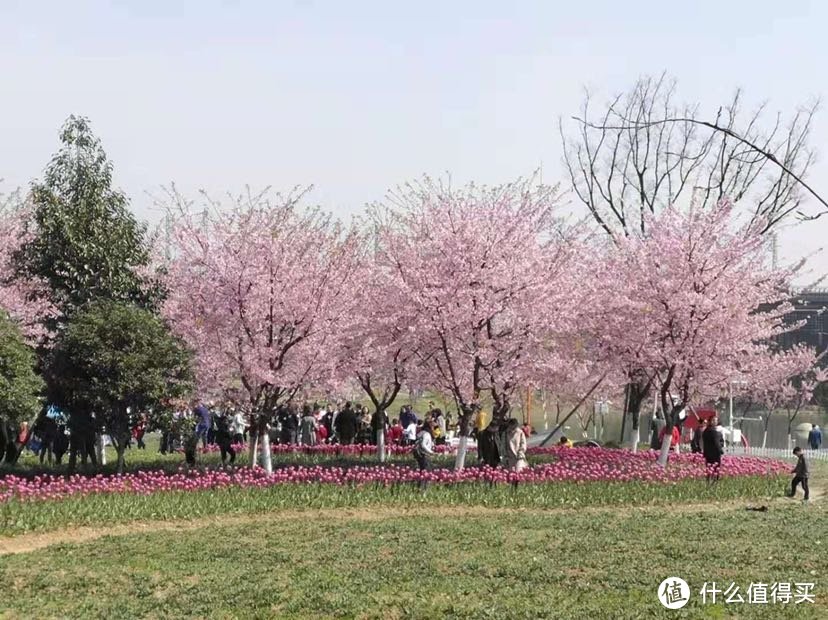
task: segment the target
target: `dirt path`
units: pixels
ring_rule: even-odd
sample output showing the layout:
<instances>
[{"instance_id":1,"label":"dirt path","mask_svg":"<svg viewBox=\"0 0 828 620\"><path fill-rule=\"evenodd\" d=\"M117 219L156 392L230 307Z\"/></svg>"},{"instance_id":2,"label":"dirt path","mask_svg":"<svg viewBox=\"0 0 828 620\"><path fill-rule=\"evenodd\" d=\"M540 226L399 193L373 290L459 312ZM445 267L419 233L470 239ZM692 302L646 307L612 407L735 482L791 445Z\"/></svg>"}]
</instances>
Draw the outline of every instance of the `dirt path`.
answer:
<instances>
[{"instance_id":1,"label":"dirt path","mask_svg":"<svg viewBox=\"0 0 828 620\"><path fill-rule=\"evenodd\" d=\"M562 514L578 510L579 514L624 513L629 514L665 511L680 513L702 513L735 510L745 510L747 506L758 506L763 502L747 502L742 499L724 502L642 506L613 506L603 507L535 509L490 508L481 506L370 507L355 509L292 510L238 515L218 515L193 519L157 521L140 521L98 527L86 526L32 533L11 537L0 537L0 556L32 552L55 545L84 543L111 536L117 537L158 532L179 532L211 527L250 525L275 520L308 519L310 512L315 519L347 519L363 521L373 521L404 516L421 517L473 517L515 514L528 515ZM824 495L824 489L812 489L812 501L820 501ZM770 506L793 501L779 497L769 502Z\"/></svg>"}]
</instances>

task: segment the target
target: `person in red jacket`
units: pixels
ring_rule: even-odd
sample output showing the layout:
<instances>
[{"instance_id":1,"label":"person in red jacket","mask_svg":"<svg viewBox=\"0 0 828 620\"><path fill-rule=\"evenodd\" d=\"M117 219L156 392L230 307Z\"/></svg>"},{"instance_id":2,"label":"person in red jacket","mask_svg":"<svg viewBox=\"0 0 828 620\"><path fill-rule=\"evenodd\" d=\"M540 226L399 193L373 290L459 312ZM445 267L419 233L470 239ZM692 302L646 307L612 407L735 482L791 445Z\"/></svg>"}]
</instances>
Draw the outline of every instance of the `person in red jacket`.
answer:
<instances>
[{"instance_id":1,"label":"person in red jacket","mask_svg":"<svg viewBox=\"0 0 828 620\"><path fill-rule=\"evenodd\" d=\"M399 423L398 419L393 419L391 425L388 430L388 439L391 444L399 444L403 432L403 428Z\"/></svg>"},{"instance_id":2,"label":"person in red jacket","mask_svg":"<svg viewBox=\"0 0 828 620\"><path fill-rule=\"evenodd\" d=\"M317 425L316 432L317 444L324 444L328 437L328 430L325 424L321 423Z\"/></svg>"},{"instance_id":3,"label":"person in red jacket","mask_svg":"<svg viewBox=\"0 0 828 620\"><path fill-rule=\"evenodd\" d=\"M672 427L671 435L670 448L673 449L680 444L680 432L677 426ZM666 426L661 429L659 436L659 442L663 444L664 435L666 430Z\"/></svg>"}]
</instances>

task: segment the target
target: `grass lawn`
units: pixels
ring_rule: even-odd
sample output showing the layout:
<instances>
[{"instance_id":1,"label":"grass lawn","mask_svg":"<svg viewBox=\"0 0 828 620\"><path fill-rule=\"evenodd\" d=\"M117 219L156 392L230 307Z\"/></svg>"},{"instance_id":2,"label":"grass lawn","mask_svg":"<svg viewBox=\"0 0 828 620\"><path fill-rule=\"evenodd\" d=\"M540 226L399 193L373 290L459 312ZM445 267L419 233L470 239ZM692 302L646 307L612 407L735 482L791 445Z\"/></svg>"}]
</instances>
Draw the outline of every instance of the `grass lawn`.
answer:
<instances>
[{"instance_id":1,"label":"grass lawn","mask_svg":"<svg viewBox=\"0 0 828 620\"><path fill-rule=\"evenodd\" d=\"M828 503L824 499L827 464L816 462L813 466L814 501L809 505L781 498L783 481L777 478L724 479L713 489L694 479L673 484L593 482L510 485L464 484L430 487L424 495L408 485L394 488L308 485L193 492L163 492L145 496L114 494L29 503L12 501L0 507L0 618L499 618L828 618ZM722 604L701 604L699 588L714 580L723 590L734 581L744 592L751 582L815 582L816 604ZM658 601L655 590L666 577L681 577L691 585L691 601L682 611L665 610ZM746 506L767 505L768 512L746 511Z\"/></svg>"},{"instance_id":2,"label":"grass lawn","mask_svg":"<svg viewBox=\"0 0 828 620\"><path fill-rule=\"evenodd\" d=\"M434 507L323 510L316 514L290 512L167 524L160 530L111 536L80 544L65 541L37 552L0 557L0 583L4 584L0 607L2 617L311 618L641 618L664 617L827 618L828 514L823 503L807 505L779 500L765 513L748 512L740 505L536 510ZM816 605L701 605L697 592L704 581L735 582L746 588L751 581L816 582ZM663 610L655 595L658 584L669 575L683 577L694 591L690 604L681 611Z\"/></svg>"}]
</instances>

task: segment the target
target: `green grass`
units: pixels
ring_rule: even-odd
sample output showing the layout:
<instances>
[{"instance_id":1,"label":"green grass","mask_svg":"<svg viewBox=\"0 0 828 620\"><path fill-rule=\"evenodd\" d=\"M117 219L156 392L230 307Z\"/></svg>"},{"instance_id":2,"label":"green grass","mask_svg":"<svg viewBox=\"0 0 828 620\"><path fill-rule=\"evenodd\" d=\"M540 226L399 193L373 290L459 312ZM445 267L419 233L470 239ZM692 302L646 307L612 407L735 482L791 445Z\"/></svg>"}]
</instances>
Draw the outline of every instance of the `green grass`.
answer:
<instances>
[{"instance_id":1,"label":"green grass","mask_svg":"<svg viewBox=\"0 0 828 620\"><path fill-rule=\"evenodd\" d=\"M817 524L827 522L823 506L786 503L772 506L768 513L752 513L734 507L713 511L675 510L665 506L638 510L620 509L507 512L483 508L469 509L460 516L435 508L410 514L392 509L280 519L278 511L268 520L106 538L85 544L62 544L41 552L0 558L0 582L5 585L0 610L6 617L209 618L711 618L824 618L828 612L826 585L828 531L821 529L826 540L815 543ZM749 583L753 581L817 582L818 605L780 605L702 606L697 593L703 581ZM689 605L679 612L663 610L655 597L657 585L668 576L684 577L695 592Z\"/></svg>"},{"instance_id":2,"label":"green grass","mask_svg":"<svg viewBox=\"0 0 828 620\"><path fill-rule=\"evenodd\" d=\"M0 533L25 542L29 531L48 538L51 546L18 555L0 556L0 618L426 618L828 618L828 503L820 499L807 506L780 498L788 477L727 479L710 488L701 480L668 485L637 483L567 483L519 486L474 484L431 486L424 494L412 486L387 488L309 485L141 496L116 494L28 504L13 501L0 506ZM752 582L816 582L817 605L702 605L697 592L704 581L735 582L744 589ZM665 611L655 597L658 584L668 576L684 577L694 591L690 604L681 611ZM103 529L136 521L149 522L140 533L117 532L93 541L77 542L77 525ZM811 487L824 488L828 464L814 463ZM770 506L767 513L748 512L745 507L758 504Z\"/></svg>"}]
</instances>

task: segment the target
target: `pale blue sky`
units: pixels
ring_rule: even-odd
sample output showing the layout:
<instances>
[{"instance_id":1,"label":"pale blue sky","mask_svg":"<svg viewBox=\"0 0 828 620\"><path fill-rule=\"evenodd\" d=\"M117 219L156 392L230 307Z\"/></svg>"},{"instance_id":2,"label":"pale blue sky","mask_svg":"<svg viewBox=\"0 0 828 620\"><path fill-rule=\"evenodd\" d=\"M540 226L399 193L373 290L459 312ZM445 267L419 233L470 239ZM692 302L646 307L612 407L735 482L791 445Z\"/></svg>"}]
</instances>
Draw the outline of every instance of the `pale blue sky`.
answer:
<instances>
[{"instance_id":1,"label":"pale blue sky","mask_svg":"<svg viewBox=\"0 0 828 620\"><path fill-rule=\"evenodd\" d=\"M38 176L57 145L57 130L69 113L88 115L115 164L117 183L130 195L137 214L154 219L146 193L174 180L185 192L239 190L245 186L315 184L314 199L343 217L382 196L387 188L421 174L450 172L455 179L495 183L528 173L543 161L545 181L561 175L557 118L577 110L584 84L603 98L632 84L639 75L667 70L679 80L679 96L715 108L737 85L746 89L749 102L769 99L772 109L790 110L795 104L826 93L828 3L815 1L686 1L474 2L171 1L49 2L0 0L0 177L6 190ZM827 221L784 231L783 253L790 258L819 247L828 229ZM810 177L816 187L828 195L828 165L821 161ZM827 108L819 115L813 143L821 148L828 137ZM823 255L815 263L816 271L828 271L828 262Z\"/></svg>"}]
</instances>

